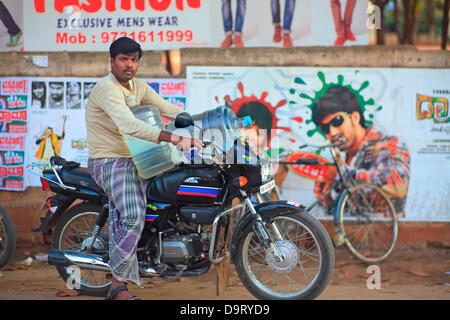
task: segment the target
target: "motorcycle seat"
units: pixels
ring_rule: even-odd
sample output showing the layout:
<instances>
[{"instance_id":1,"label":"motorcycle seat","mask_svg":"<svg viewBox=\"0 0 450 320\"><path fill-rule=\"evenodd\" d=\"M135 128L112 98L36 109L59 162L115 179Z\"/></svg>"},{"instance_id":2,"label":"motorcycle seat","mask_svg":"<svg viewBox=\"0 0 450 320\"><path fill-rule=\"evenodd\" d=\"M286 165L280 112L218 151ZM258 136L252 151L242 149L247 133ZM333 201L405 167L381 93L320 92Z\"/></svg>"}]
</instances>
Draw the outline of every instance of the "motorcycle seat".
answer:
<instances>
[{"instance_id":1,"label":"motorcycle seat","mask_svg":"<svg viewBox=\"0 0 450 320\"><path fill-rule=\"evenodd\" d=\"M61 178L65 184L72 186L78 187L81 191L84 189L88 189L97 193L101 195L105 192L99 187L91 176L87 167L75 167L77 168L65 169L63 168L61 171Z\"/></svg>"}]
</instances>

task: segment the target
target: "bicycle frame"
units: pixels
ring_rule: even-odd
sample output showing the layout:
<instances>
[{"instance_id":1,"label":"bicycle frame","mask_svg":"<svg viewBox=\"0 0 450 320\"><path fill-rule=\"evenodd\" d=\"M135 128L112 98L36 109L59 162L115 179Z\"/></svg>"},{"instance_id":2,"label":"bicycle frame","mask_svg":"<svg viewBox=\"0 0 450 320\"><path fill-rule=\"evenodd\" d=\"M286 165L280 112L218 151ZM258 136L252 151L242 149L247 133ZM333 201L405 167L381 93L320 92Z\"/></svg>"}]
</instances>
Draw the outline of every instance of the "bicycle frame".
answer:
<instances>
[{"instance_id":1,"label":"bicycle frame","mask_svg":"<svg viewBox=\"0 0 450 320\"><path fill-rule=\"evenodd\" d=\"M335 189L339 194L333 207L329 206L327 207L334 212L328 212L333 216L334 228L334 238L336 247L345 244L351 253L360 260L366 263L374 261L383 261L392 250L396 240L397 234L397 220L394 208L389 198L384 194L382 189L373 184L362 181L355 180L349 167L339 157L338 151L333 148L337 145L330 144L325 146L309 146L319 149L330 148L332 160L319 163L319 159L315 158L301 158L296 161L279 161L280 164L293 165L331 165L336 167L337 177L334 177L330 187L323 191L314 202L305 208L308 213ZM386 202L388 211L393 214L387 221L393 220L393 239L387 252L382 257L377 260L372 260L360 252L361 247L358 244L355 248L353 243L354 235L351 230L345 230L344 223L356 225L357 230L363 232L361 240L368 241L370 230L376 227L377 218L370 216L377 204L372 201L371 192L375 192L375 195L381 196ZM275 194L277 199L281 199L281 194L277 186L275 186ZM306 147L306 145L299 148Z\"/></svg>"},{"instance_id":2,"label":"bicycle frame","mask_svg":"<svg viewBox=\"0 0 450 320\"><path fill-rule=\"evenodd\" d=\"M281 161L277 163L282 164L297 164L333 166L336 168L339 179L334 181L329 188L324 191L319 198L318 198L311 204L304 209L308 212L310 211L315 207L327 196L331 193L331 191L337 187L340 183L344 186L343 191L350 190L352 186L356 185L357 183L350 174L347 174L347 179L345 175L346 167L342 168L339 164L339 160L334 147L338 146L333 144L329 144L322 146L312 146L321 149L329 148L332 158L332 162L314 163L300 159L294 162L286 161ZM362 212L359 207L357 203L354 203L357 212L356 212L355 216L359 215L371 222L371 219ZM275 193L278 199L281 199L281 195L278 186L275 186ZM337 221L337 216L335 213L334 218L336 224Z\"/></svg>"}]
</instances>

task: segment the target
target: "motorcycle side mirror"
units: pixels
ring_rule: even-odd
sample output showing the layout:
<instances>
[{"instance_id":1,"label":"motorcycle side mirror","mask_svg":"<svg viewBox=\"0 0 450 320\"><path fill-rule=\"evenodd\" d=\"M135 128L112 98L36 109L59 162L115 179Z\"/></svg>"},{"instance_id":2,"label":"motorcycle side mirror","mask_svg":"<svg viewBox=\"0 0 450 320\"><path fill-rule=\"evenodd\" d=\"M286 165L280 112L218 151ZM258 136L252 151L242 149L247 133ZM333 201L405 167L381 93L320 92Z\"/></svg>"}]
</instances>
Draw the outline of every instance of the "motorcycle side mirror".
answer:
<instances>
[{"instance_id":1,"label":"motorcycle side mirror","mask_svg":"<svg viewBox=\"0 0 450 320\"><path fill-rule=\"evenodd\" d=\"M193 120L190 114L186 112L183 112L176 116L174 124L176 128L185 128L190 126L194 124Z\"/></svg>"}]
</instances>

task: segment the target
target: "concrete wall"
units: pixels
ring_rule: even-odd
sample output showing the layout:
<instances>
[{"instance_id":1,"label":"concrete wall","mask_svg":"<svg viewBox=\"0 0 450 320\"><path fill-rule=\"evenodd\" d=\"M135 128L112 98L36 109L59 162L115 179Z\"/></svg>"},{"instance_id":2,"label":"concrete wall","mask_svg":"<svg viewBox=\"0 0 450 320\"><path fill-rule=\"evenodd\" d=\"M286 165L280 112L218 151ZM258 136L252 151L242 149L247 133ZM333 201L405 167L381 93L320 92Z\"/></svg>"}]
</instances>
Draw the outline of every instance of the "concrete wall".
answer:
<instances>
[{"instance_id":1,"label":"concrete wall","mask_svg":"<svg viewBox=\"0 0 450 320\"><path fill-rule=\"evenodd\" d=\"M366 67L389 68L450 68L450 51L420 51L408 46L398 47L366 46L357 46L353 47L330 47L280 48L243 48L221 49L180 49L181 61L181 74L174 76L168 73L163 64L164 51L145 52L140 63L138 77L172 77L185 78L186 66L294 66L317 67ZM0 53L0 77L14 76L71 77L99 77L105 75L109 69L109 54L101 52L64 52L60 53L52 52L10 52L8 53ZM32 57L41 55L48 56L48 68L36 67L32 62Z\"/></svg>"},{"instance_id":2,"label":"concrete wall","mask_svg":"<svg viewBox=\"0 0 450 320\"><path fill-rule=\"evenodd\" d=\"M420 51L412 47L357 46L359 47L313 47L284 49L274 48L210 49L184 49L180 50L181 60L181 70L180 74L173 76L167 71L163 63L165 52L145 52L140 63L138 77L171 78L185 78L187 66L294 66L317 67L366 67L389 68L450 68L450 51ZM109 72L109 57L107 53L43 52L9 52L0 54L0 77L23 76L40 77L101 77ZM32 228L40 225L39 217L46 213L39 210L42 203L51 193L46 193L36 187L31 187L23 192L0 191L0 203L10 214L16 225L19 246L23 242L30 242L39 243L43 241L42 234L29 232ZM402 222L400 226L399 242L408 245L423 245L427 243L439 243L447 246L450 245L450 223L422 223ZM48 56L48 67L44 68L34 65L31 57L39 55Z\"/></svg>"}]
</instances>

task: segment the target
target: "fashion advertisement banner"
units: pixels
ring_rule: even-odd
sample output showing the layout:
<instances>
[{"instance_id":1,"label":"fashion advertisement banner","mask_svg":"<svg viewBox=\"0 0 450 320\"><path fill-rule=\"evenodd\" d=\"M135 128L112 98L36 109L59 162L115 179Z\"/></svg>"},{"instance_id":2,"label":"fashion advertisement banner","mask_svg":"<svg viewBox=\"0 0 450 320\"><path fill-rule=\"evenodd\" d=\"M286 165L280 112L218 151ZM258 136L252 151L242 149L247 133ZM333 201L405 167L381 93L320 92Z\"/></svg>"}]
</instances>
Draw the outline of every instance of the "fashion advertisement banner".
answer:
<instances>
[{"instance_id":1,"label":"fashion advertisement banner","mask_svg":"<svg viewBox=\"0 0 450 320\"><path fill-rule=\"evenodd\" d=\"M103 0L84 1L48 0L23 1L24 7L25 51L107 51L111 43L119 37L127 36L139 42L144 50L157 50L184 47L204 47L209 45L209 23L210 1L200 0L138 0L134 1L126 0L117 1Z\"/></svg>"},{"instance_id":2,"label":"fashion advertisement banner","mask_svg":"<svg viewBox=\"0 0 450 320\"><path fill-rule=\"evenodd\" d=\"M23 51L23 16L22 1L12 0L1 0L0 3L0 52L9 51Z\"/></svg>"},{"instance_id":3,"label":"fashion advertisement banner","mask_svg":"<svg viewBox=\"0 0 450 320\"><path fill-rule=\"evenodd\" d=\"M448 111L449 88L444 85L450 74L450 70L414 69L324 68L223 67L188 67L187 76L189 87L187 110L193 114L228 103L237 116L249 115L253 118L252 132L247 133L250 139L272 158L274 164L273 171L283 199L299 202L307 207L316 200L324 182L335 179L337 173L330 171L330 166L310 165L275 165L279 161L294 161L299 158L315 158L322 162L331 161L330 149L317 148L342 139L345 143L338 151L339 157L357 180L373 183L383 187L395 204L401 220L420 221L450 221L450 213L448 199L450 175L450 123ZM329 201L320 202L311 212L321 218L331 218L328 211L338 196L332 192Z\"/></svg>"},{"instance_id":4,"label":"fashion advertisement banner","mask_svg":"<svg viewBox=\"0 0 450 320\"><path fill-rule=\"evenodd\" d=\"M27 125L29 124L29 115L27 109L29 102L29 78L4 78L0 80L0 190L24 190L26 186L26 172L25 168L26 160L26 139L28 131Z\"/></svg>"},{"instance_id":5,"label":"fashion advertisement banner","mask_svg":"<svg viewBox=\"0 0 450 320\"><path fill-rule=\"evenodd\" d=\"M144 50L162 50L189 47L272 47L354 45L366 45L370 42L367 24L368 16L368 0L324 0L320 1L306 0L137 0L95 0L89 1L43 0L27 1L13 3L16 11L20 11L23 4L24 38L24 51L107 51L112 41L122 36L128 36L139 42ZM20 13L17 14L21 22L22 17Z\"/></svg>"},{"instance_id":6,"label":"fashion advertisement banner","mask_svg":"<svg viewBox=\"0 0 450 320\"><path fill-rule=\"evenodd\" d=\"M87 166L89 150L86 140L85 113L86 106L90 91L101 78L60 78L35 77L31 78L8 78L0 79L1 84L0 101L1 105L0 116L0 149L1 161L0 165L1 179L0 190L23 190L28 186L40 186L39 168L26 168L32 163L47 163L52 155L60 155L71 161L80 162L82 166ZM160 79L140 78L165 99L184 109L187 101L187 82L183 79Z\"/></svg>"}]
</instances>

